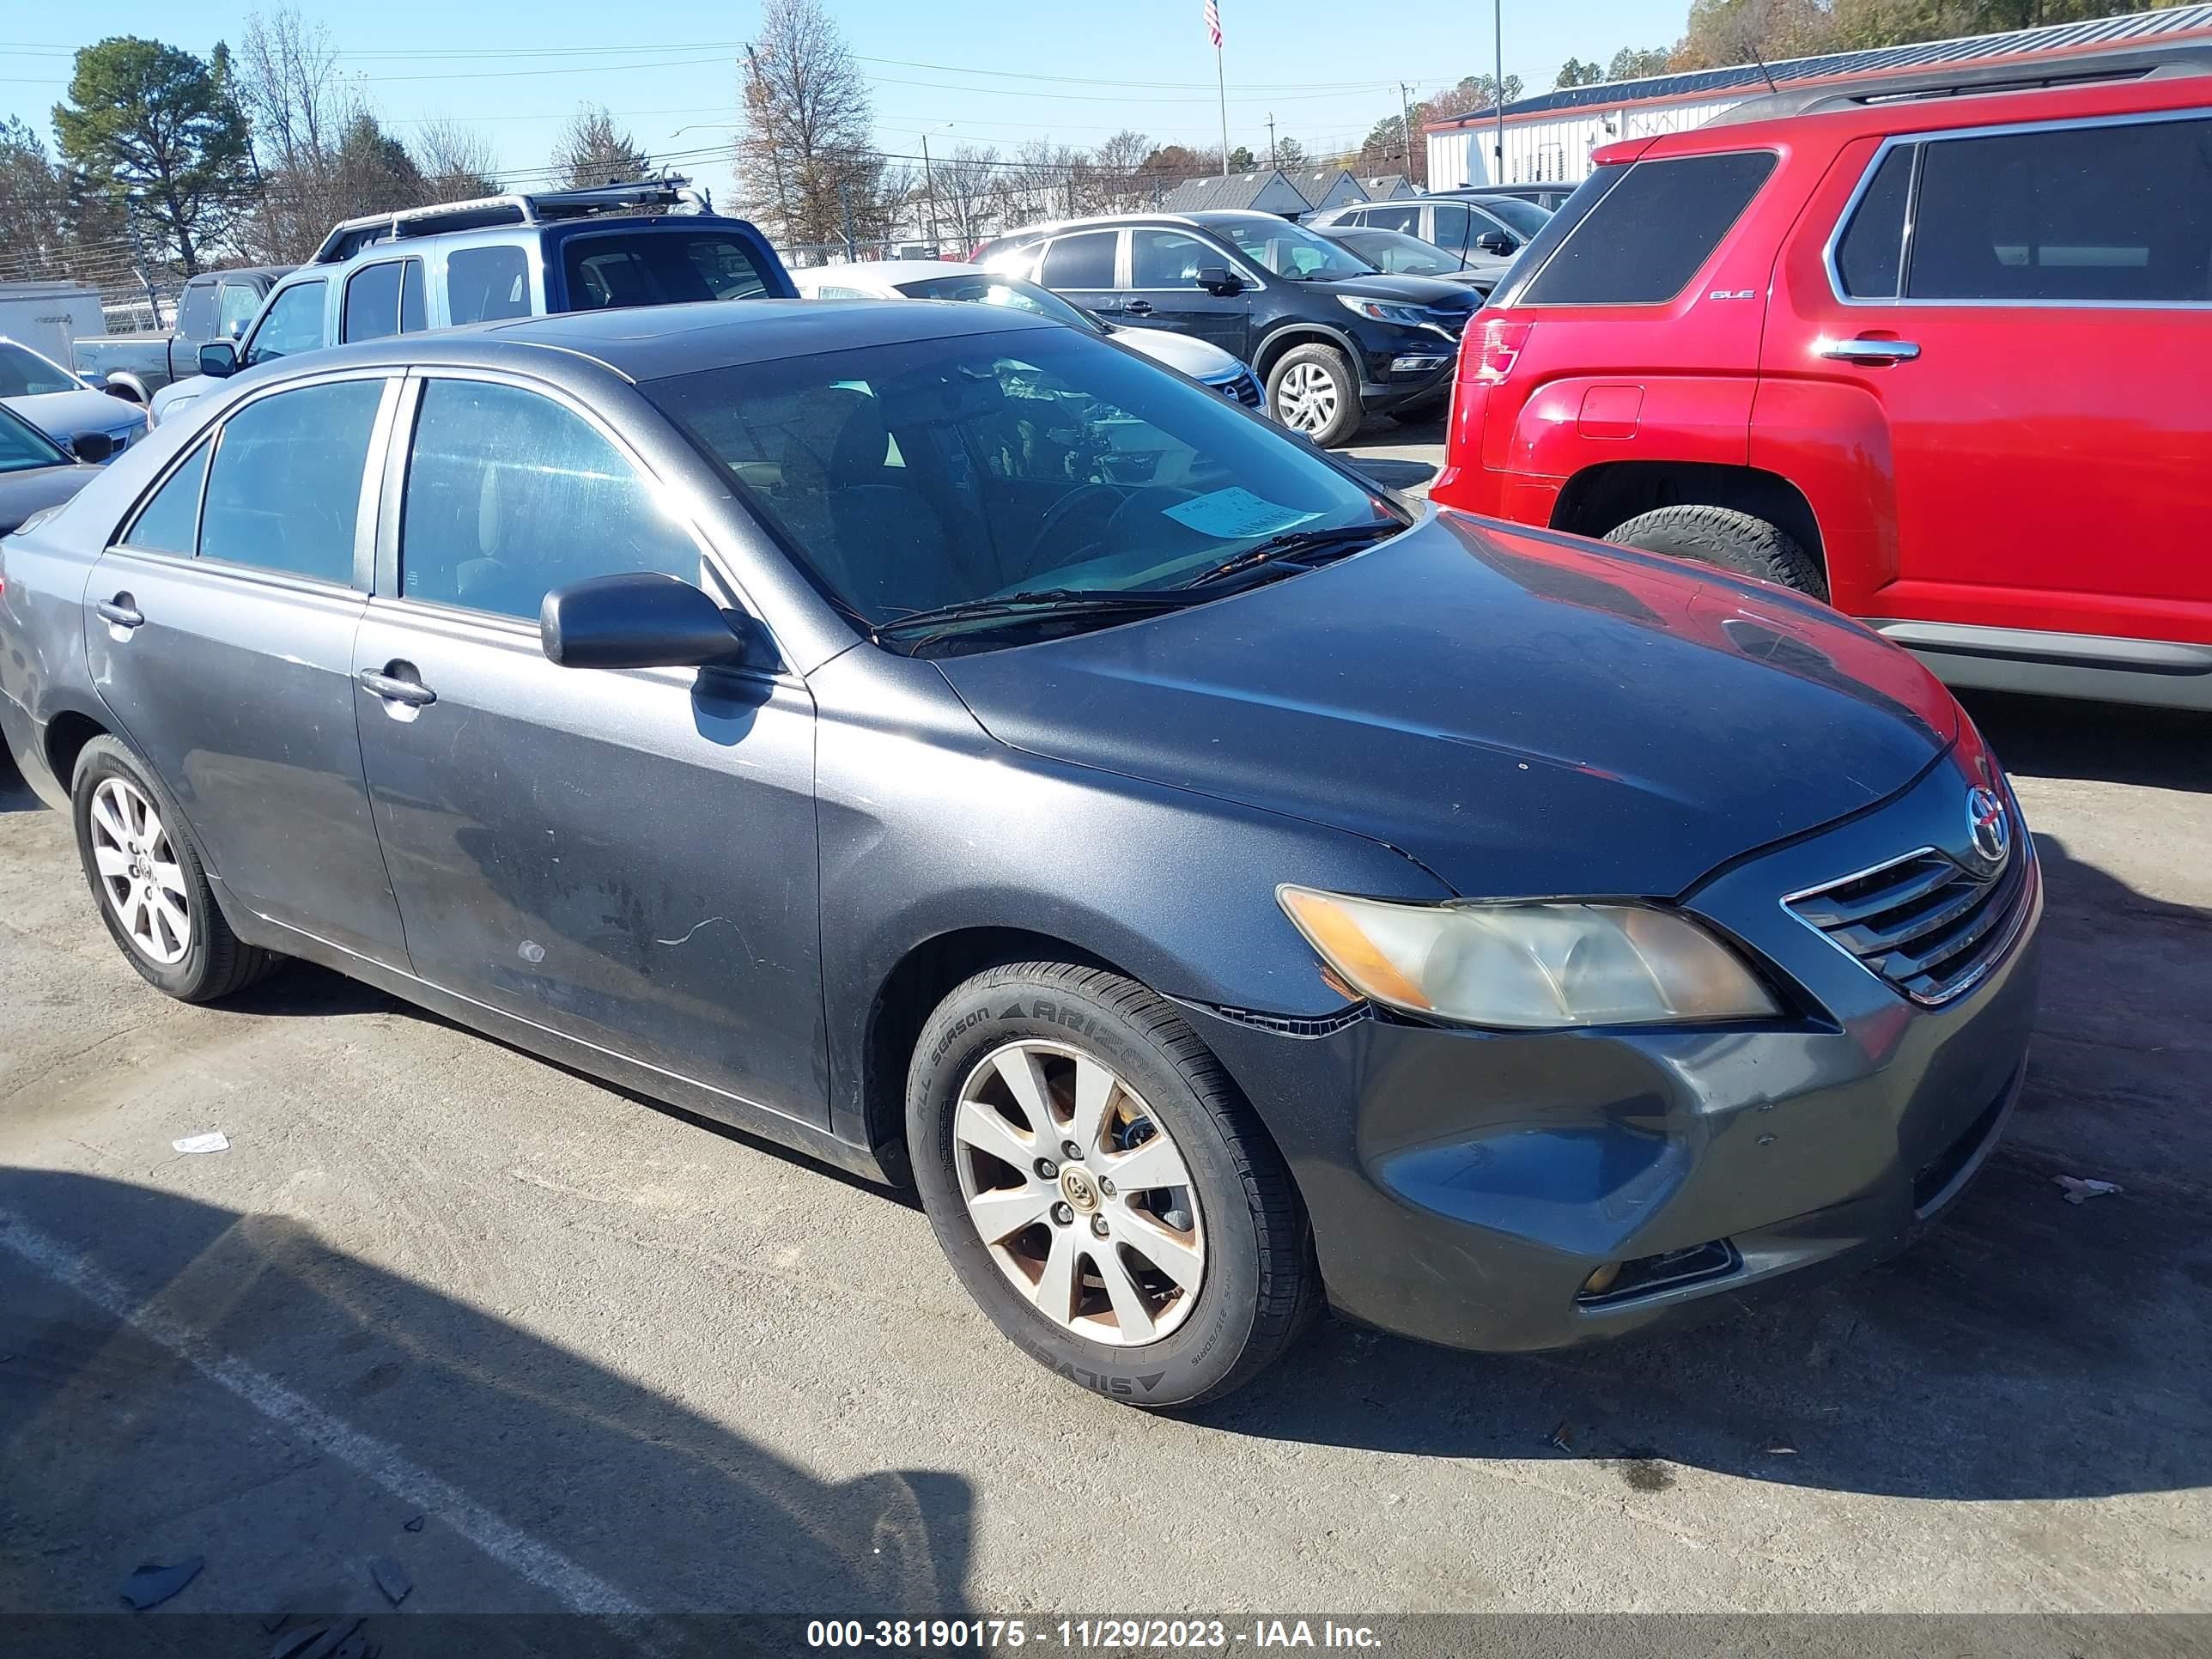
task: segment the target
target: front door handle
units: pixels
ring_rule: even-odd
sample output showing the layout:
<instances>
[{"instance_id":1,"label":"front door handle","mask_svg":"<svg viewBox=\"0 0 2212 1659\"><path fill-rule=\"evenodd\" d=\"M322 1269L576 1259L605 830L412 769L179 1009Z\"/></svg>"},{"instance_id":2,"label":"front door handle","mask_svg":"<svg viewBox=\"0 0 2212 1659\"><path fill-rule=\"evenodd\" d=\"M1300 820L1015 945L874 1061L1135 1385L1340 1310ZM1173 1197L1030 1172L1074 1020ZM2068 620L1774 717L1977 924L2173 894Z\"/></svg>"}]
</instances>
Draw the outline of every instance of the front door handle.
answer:
<instances>
[{"instance_id":1,"label":"front door handle","mask_svg":"<svg viewBox=\"0 0 2212 1659\"><path fill-rule=\"evenodd\" d=\"M105 621L119 629L134 629L144 624L145 617L136 607L132 595L127 592L116 594L112 599L96 602L95 611Z\"/></svg>"},{"instance_id":2,"label":"front door handle","mask_svg":"<svg viewBox=\"0 0 2212 1659\"><path fill-rule=\"evenodd\" d=\"M1869 365L1893 364L1915 361L1921 354L1921 347L1917 343L1894 339L1852 338L1824 343L1817 348L1817 354L1831 359Z\"/></svg>"},{"instance_id":3,"label":"front door handle","mask_svg":"<svg viewBox=\"0 0 2212 1659\"><path fill-rule=\"evenodd\" d=\"M1141 316L1152 315L1155 308L1150 302L1139 299L1128 301L1121 308L1128 313Z\"/></svg>"},{"instance_id":4,"label":"front door handle","mask_svg":"<svg viewBox=\"0 0 2212 1659\"><path fill-rule=\"evenodd\" d=\"M411 708L422 708L435 702L437 695L416 677L411 665L396 662L386 665L386 671L362 670L356 677L361 685L386 702Z\"/></svg>"}]
</instances>

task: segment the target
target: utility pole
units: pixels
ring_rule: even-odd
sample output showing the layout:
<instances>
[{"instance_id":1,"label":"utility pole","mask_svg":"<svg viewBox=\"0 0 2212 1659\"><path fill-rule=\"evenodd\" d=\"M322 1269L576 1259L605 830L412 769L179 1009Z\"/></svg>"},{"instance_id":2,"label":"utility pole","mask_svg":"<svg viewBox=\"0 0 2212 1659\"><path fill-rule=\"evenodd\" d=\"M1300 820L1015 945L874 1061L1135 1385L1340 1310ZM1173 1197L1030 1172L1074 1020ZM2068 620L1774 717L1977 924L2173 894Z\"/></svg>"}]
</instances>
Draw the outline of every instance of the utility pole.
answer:
<instances>
[{"instance_id":1,"label":"utility pole","mask_svg":"<svg viewBox=\"0 0 2212 1659\"><path fill-rule=\"evenodd\" d=\"M1269 138L1269 163L1271 171L1279 170L1276 142L1276 122L1273 112L1269 112L1267 119Z\"/></svg>"},{"instance_id":2,"label":"utility pole","mask_svg":"<svg viewBox=\"0 0 2212 1659\"><path fill-rule=\"evenodd\" d=\"M1414 176L1410 121L1409 86L1402 82L1399 83L1401 102L1401 123L1404 147L1404 172L1409 184L1418 182Z\"/></svg>"},{"instance_id":3,"label":"utility pole","mask_svg":"<svg viewBox=\"0 0 2212 1659\"><path fill-rule=\"evenodd\" d=\"M933 245L933 257L941 251L937 246L939 234L936 200L928 143L928 132L920 135L925 166L925 185L927 205L929 238Z\"/></svg>"},{"instance_id":4,"label":"utility pole","mask_svg":"<svg viewBox=\"0 0 2212 1659\"><path fill-rule=\"evenodd\" d=\"M1502 0L1493 0L1495 62L1495 85L1496 126L1493 151L1494 163L1491 182L1494 186L1504 184L1503 153L1504 145L1505 90L1504 85L1502 38Z\"/></svg>"}]
</instances>

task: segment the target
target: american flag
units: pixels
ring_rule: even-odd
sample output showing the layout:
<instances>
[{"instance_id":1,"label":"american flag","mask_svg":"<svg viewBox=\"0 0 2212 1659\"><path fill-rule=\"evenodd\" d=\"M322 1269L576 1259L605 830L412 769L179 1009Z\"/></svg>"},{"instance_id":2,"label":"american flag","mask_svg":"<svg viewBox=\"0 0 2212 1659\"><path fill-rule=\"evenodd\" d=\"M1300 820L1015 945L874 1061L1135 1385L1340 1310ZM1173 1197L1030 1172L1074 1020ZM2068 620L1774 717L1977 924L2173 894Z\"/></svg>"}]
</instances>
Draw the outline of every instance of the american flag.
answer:
<instances>
[{"instance_id":1,"label":"american flag","mask_svg":"<svg viewBox=\"0 0 2212 1659\"><path fill-rule=\"evenodd\" d=\"M1218 0L1205 0L1204 18L1212 45L1218 50L1223 46L1223 37L1220 24Z\"/></svg>"}]
</instances>

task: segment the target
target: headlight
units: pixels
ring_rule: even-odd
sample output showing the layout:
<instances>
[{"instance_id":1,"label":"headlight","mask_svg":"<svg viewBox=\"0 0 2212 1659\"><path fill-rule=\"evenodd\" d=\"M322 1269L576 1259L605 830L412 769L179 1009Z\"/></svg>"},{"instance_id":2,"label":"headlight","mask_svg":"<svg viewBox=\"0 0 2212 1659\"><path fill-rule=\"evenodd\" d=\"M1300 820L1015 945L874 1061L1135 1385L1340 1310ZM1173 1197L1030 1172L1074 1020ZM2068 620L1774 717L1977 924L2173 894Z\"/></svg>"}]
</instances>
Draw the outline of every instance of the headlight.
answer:
<instances>
[{"instance_id":1,"label":"headlight","mask_svg":"<svg viewBox=\"0 0 2212 1659\"><path fill-rule=\"evenodd\" d=\"M1395 303L1346 295L1338 295L1340 303L1357 314L1368 319L1408 327L1421 327L1435 321L1424 308L1414 305Z\"/></svg>"},{"instance_id":2,"label":"headlight","mask_svg":"<svg viewBox=\"0 0 2212 1659\"><path fill-rule=\"evenodd\" d=\"M1279 902L1317 952L1360 994L1395 1008L1467 1024L1520 1030L1635 1023L1735 1020L1771 1017L1780 1012L1771 997L1735 953L1699 927L1668 911L1637 905L1565 902L1413 904L1357 898L1286 884L1278 889Z\"/></svg>"}]
</instances>

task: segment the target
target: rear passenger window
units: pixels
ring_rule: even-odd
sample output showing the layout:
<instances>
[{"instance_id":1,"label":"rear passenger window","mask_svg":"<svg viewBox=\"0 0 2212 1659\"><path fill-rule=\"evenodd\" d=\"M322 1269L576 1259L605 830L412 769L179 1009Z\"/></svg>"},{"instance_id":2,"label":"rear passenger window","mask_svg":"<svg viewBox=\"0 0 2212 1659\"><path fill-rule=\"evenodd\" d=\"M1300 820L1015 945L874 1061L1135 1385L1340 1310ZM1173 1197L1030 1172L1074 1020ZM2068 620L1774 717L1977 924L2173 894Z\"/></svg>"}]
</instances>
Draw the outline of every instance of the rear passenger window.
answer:
<instances>
[{"instance_id":1,"label":"rear passenger window","mask_svg":"<svg viewBox=\"0 0 2212 1659\"><path fill-rule=\"evenodd\" d=\"M216 312L216 285L210 282L187 285L180 302L175 322L175 332L179 338L187 341L205 340L212 335Z\"/></svg>"},{"instance_id":2,"label":"rear passenger window","mask_svg":"<svg viewBox=\"0 0 2212 1659\"><path fill-rule=\"evenodd\" d=\"M2143 303L2212 301L2212 120L2197 118L2014 132L1929 143L1924 152L1905 293L1911 299Z\"/></svg>"},{"instance_id":3,"label":"rear passenger window","mask_svg":"<svg viewBox=\"0 0 2212 1659\"><path fill-rule=\"evenodd\" d=\"M1875 173L1837 246L1837 271L1844 297L1868 299L1893 299L1898 295L1915 147L1907 145L1891 149Z\"/></svg>"},{"instance_id":4,"label":"rear passenger window","mask_svg":"<svg viewBox=\"0 0 2212 1659\"><path fill-rule=\"evenodd\" d=\"M1362 210L1357 222L1368 228L1390 230L1418 236L1420 209L1418 203Z\"/></svg>"},{"instance_id":5,"label":"rear passenger window","mask_svg":"<svg viewBox=\"0 0 2212 1659\"><path fill-rule=\"evenodd\" d=\"M437 377L425 384L408 471L401 526L401 586L406 598L535 622L547 592L591 577L630 572L663 572L696 584L702 579L700 551L689 533L661 512L652 489L607 439L576 413L538 393L494 384Z\"/></svg>"},{"instance_id":6,"label":"rear passenger window","mask_svg":"<svg viewBox=\"0 0 2212 1659\"><path fill-rule=\"evenodd\" d=\"M209 477L199 543L199 556L340 584L353 580L355 532L372 428L386 385L382 378L318 384L274 394L247 404L223 422Z\"/></svg>"},{"instance_id":7,"label":"rear passenger window","mask_svg":"<svg viewBox=\"0 0 2212 1659\"><path fill-rule=\"evenodd\" d=\"M347 282L341 338L347 341L368 341L398 333L401 267L397 261L368 265L356 272Z\"/></svg>"},{"instance_id":8,"label":"rear passenger window","mask_svg":"<svg viewBox=\"0 0 2212 1659\"><path fill-rule=\"evenodd\" d=\"M202 484L206 474L211 446L204 441L190 459L179 467L145 504L121 541L131 548L191 556L195 549Z\"/></svg>"},{"instance_id":9,"label":"rear passenger window","mask_svg":"<svg viewBox=\"0 0 2212 1659\"><path fill-rule=\"evenodd\" d=\"M526 254L521 247L510 244L457 248L447 258L447 295L450 321L454 325L525 317L531 313Z\"/></svg>"},{"instance_id":10,"label":"rear passenger window","mask_svg":"<svg viewBox=\"0 0 2212 1659\"><path fill-rule=\"evenodd\" d=\"M1048 289L1103 289L1114 288L1117 231L1085 233L1059 239L1050 245L1042 266L1038 281Z\"/></svg>"},{"instance_id":11,"label":"rear passenger window","mask_svg":"<svg viewBox=\"0 0 2212 1659\"><path fill-rule=\"evenodd\" d=\"M1771 152L1753 151L1637 163L1589 208L1519 298L1524 303L1560 305L1659 304L1674 299L1702 266L1772 172L1777 159Z\"/></svg>"}]
</instances>

